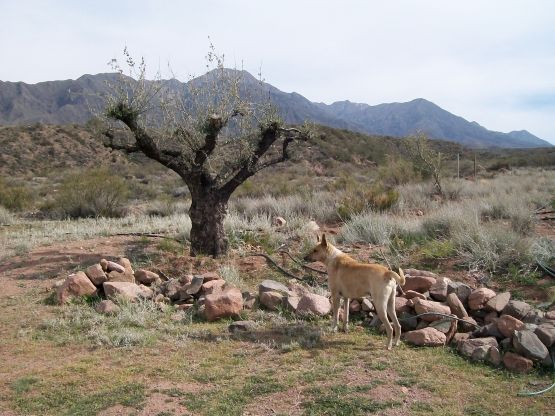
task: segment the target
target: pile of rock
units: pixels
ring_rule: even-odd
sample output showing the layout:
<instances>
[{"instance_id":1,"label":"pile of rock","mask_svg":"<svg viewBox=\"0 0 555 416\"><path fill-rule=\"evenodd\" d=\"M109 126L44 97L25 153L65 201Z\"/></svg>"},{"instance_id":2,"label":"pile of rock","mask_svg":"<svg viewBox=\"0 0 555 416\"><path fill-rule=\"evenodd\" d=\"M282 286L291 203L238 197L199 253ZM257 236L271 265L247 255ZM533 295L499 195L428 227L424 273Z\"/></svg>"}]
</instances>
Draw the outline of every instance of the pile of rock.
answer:
<instances>
[{"instance_id":1,"label":"pile of rock","mask_svg":"<svg viewBox=\"0 0 555 416\"><path fill-rule=\"evenodd\" d=\"M260 305L269 310L276 311L281 308L302 316L311 315L320 316L324 316L329 314L331 310L331 304L328 297L312 293L305 287L291 280L288 286L273 280L265 280L259 285L258 296Z\"/></svg>"},{"instance_id":2,"label":"pile of rock","mask_svg":"<svg viewBox=\"0 0 555 416\"><path fill-rule=\"evenodd\" d=\"M555 305L546 313L522 301L512 300L509 292L497 293L487 288L473 289L469 286L429 272L412 269L406 269L406 283L404 287L405 296L396 298L396 309L405 333L403 339L412 344L422 346L438 346L450 343L455 345L459 353L475 361L486 361L497 366L503 363L507 369L519 372L529 371L535 361L548 366L552 365L550 351L555 349ZM433 315L416 318L417 314L436 312L454 316L463 320L456 324L454 320Z\"/></svg>"}]
</instances>

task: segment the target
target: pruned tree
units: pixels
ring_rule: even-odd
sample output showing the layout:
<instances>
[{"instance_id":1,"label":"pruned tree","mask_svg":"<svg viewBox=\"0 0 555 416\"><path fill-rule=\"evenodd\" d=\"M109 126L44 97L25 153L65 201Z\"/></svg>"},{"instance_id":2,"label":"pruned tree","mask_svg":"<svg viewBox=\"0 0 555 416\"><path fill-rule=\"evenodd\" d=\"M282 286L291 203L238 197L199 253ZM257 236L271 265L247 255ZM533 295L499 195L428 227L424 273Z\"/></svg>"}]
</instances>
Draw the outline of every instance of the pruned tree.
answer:
<instances>
[{"instance_id":1,"label":"pruned tree","mask_svg":"<svg viewBox=\"0 0 555 416\"><path fill-rule=\"evenodd\" d=\"M420 171L424 174L432 177L436 193L441 196L444 196L442 185L442 157L441 152L435 151L430 145L430 141L426 134L419 132L418 133L406 139L406 145L409 156L413 163L416 169Z\"/></svg>"},{"instance_id":2,"label":"pruned tree","mask_svg":"<svg viewBox=\"0 0 555 416\"><path fill-rule=\"evenodd\" d=\"M106 102L105 116L121 123L131 132L132 141L117 141L112 133L107 133L106 147L127 152L140 152L177 173L183 180L189 189L192 201L189 214L192 222L190 237L192 255L202 254L220 256L228 251L228 243L224 230L224 221L230 196L241 184L261 170L288 160L290 156L289 147L293 142L308 139L309 128L286 127L268 98L251 97L243 82L244 71L225 69L223 55L218 55L211 44L207 59L207 72L203 77L192 79L187 83L187 91L178 91L175 87L176 83L161 80L158 75L154 81L147 80L144 60L137 65L128 52L124 50L127 65L131 76L126 76L116 60L112 61L120 75L118 82L111 86L113 92Z\"/></svg>"}]
</instances>

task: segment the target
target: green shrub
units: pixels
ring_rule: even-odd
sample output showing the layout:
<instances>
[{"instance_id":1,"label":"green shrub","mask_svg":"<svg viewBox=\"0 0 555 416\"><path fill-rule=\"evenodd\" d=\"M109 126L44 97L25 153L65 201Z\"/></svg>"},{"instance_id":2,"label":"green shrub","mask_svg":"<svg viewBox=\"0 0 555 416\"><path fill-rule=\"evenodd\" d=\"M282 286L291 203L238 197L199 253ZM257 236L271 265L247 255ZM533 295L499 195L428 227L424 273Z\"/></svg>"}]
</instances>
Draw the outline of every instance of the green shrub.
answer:
<instances>
[{"instance_id":1,"label":"green shrub","mask_svg":"<svg viewBox=\"0 0 555 416\"><path fill-rule=\"evenodd\" d=\"M12 214L5 208L1 206L0 207L0 225L8 225L13 223L14 222L14 218Z\"/></svg>"},{"instance_id":2,"label":"green shrub","mask_svg":"<svg viewBox=\"0 0 555 416\"><path fill-rule=\"evenodd\" d=\"M26 187L9 184L2 178L0 178L0 205L12 211L19 211L23 210L27 208L31 205L33 199L32 194Z\"/></svg>"},{"instance_id":3,"label":"green shrub","mask_svg":"<svg viewBox=\"0 0 555 416\"><path fill-rule=\"evenodd\" d=\"M77 218L96 217L121 217L124 213L124 204L129 198L129 189L125 181L120 177L113 174L106 169L94 169L73 174L64 180L56 197L50 204L46 204L43 208L49 211L56 216Z\"/></svg>"},{"instance_id":4,"label":"green shrub","mask_svg":"<svg viewBox=\"0 0 555 416\"><path fill-rule=\"evenodd\" d=\"M366 186L363 184L353 184L347 187L341 199L337 208L337 212L340 217L345 220L350 218L355 215L362 213L370 209L377 211L384 211L389 209L399 200L399 193L394 189L390 188L388 189L379 183L375 183L370 186Z\"/></svg>"},{"instance_id":5,"label":"green shrub","mask_svg":"<svg viewBox=\"0 0 555 416\"><path fill-rule=\"evenodd\" d=\"M404 159L397 157L392 157L391 155L387 155L386 160L378 169L378 180L382 183L390 187L418 181L420 178L419 174L415 171L412 163Z\"/></svg>"}]
</instances>

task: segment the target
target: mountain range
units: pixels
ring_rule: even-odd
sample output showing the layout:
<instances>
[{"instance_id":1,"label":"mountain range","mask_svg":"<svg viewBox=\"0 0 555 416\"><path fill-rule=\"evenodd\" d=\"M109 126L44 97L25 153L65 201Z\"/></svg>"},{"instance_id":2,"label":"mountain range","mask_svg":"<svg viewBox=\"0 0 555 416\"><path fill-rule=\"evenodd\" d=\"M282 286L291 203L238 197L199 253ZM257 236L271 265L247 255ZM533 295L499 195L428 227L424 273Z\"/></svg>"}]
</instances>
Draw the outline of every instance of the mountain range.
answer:
<instances>
[{"instance_id":1,"label":"mountain range","mask_svg":"<svg viewBox=\"0 0 555 416\"><path fill-rule=\"evenodd\" d=\"M339 101L331 104L315 103L295 92L287 93L267 83L262 83L246 71L242 71L242 91L248 92L250 96L269 97L278 108L286 123L297 124L307 121L331 127L345 129L372 135L403 137L422 131L435 139L453 141L472 148L486 148L491 147L514 148L551 147L550 143L537 137L525 130L504 133L489 130L477 123L468 121L443 109L430 101L420 98L404 103L390 103L371 106L367 104ZM33 84L0 81L0 125L18 125L38 122L50 124L85 124L92 116L94 111L102 108L103 98L109 91L109 85L118 81L118 74L84 75L75 80L50 81ZM163 81L167 88L174 92L183 93L187 91L186 84L174 79ZM210 73L189 82L203 82Z\"/></svg>"}]
</instances>

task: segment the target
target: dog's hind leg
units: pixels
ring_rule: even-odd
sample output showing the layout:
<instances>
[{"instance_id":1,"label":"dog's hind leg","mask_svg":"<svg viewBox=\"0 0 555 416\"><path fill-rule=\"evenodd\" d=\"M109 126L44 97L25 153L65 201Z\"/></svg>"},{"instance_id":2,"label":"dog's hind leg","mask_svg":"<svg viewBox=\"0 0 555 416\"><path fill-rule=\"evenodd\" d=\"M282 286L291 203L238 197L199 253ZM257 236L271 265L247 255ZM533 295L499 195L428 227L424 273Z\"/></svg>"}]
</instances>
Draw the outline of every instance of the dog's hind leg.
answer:
<instances>
[{"instance_id":1,"label":"dog's hind leg","mask_svg":"<svg viewBox=\"0 0 555 416\"><path fill-rule=\"evenodd\" d=\"M332 331L335 332L337 331L339 316L340 298L339 294L332 293L331 302L332 300Z\"/></svg>"},{"instance_id":2,"label":"dog's hind leg","mask_svg":"<svg viewBox=\"0 0 555 416\"><path fill-rule=\"evenodd\" d=\"M349 314L350 298L344 298L344 317L343 330L344 332L348 332Z\"/></svg>"},{"instance_id":3,"label":"dog's hind leg","mask_svg":"<svg viewBox=\"0 0 555 416\"><path fill-rule=\"evenodd\" d=\"M391 324L388 319L386 310L388 306L389 298L390 294L388 290L388 292L382 294L385 295L380 299L376 299L375 306L378 316L385 327L386 333L388 338L387 345L387 349L390 350L392 349L393 329Z\"/></svg>"},{"instance_id":4,"label":"dog's hind leg","mask_svg":"<svg viewBox=\"0 0 555 416\"><path fill-rule=\"evenodd\" d=\"M393 323L394 331L395 335L394 342L394 346L398 346L400 342L401 331L401 327L396 314L395 307L395 297L397 291L393 290L389 298L387 308L387 312Z\"/></svg>"}]
</instances>

